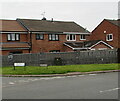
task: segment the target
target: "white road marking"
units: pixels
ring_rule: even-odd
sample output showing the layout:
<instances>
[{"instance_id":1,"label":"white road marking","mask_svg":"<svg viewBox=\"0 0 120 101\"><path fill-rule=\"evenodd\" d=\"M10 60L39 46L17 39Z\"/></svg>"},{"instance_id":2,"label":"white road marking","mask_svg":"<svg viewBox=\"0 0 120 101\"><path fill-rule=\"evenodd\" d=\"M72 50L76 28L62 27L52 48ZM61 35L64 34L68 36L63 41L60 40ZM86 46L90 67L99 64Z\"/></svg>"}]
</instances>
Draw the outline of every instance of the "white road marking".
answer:
<instances>
[{"instance_id":1,"label":"white road marking","mask_svg":"<svg viewBox=\"0 0 120 101\"><path fill-rule=\"evenodd\" d=\"M108 92L113 91L120 89L120 88L115 88L111 89L100 91L100 93Z\"/></svg>"},{"instance_id":2,"label":"white road marking","mask_svg":"<svg viewBox=\"0 0 120 101\"><path fill-rule=\"evenodd\" d=\"M40 80L36 78L35 77L34 81Z\"/></svg>"},{"instance_id":3,"label":"white road marking","mask_svg":"<svg viewBox=\"0 0 120 101\"><path fill-rule=\"evenodd\" d=\"M86 75L76 75L78 76L74 75L76 76L62 76L50 77L36 78L29 78L25 80L24 79L22 80L23 79L19 80L11 81L6 84L6 83L1 84L4 85L1 87L6 87L6 85L10 84L8 85L20 84L18 83L22 84L20 83L26 83L34 81L45 80L59 79L63 78L72 77L84 76Z\"/></svg>"},{"instance_id":4,"label":"white road marking","mask_svg":"<svg viewBox=\"0 0 120 101\"><path fill-rule=\"evenodd\" d=\"M23 80L19 80L18 82L22 83L27 81Z\"/></svg>"},{"instance_id":5,"label":"white road marking","mask_svg":"<svg viewBox=\"0 0 120 101\"><path fill-rule=\"evenodd\" d=\"M66 78L64 77L53 77L51 78L57 79L62 78Z\"/></svg>"},{"instance_id":6,"label":"white road marking","mask_svg":"<svg viewBox=\"0 0 120 101\"><path fill-rule=\"evenodd\" d=\"M76 76L65 76L68 77L78 77Z\"/></svg>"},{"instance_id":7,"label":"white road marking","mask_svg":"<svg viewBox=\"0 0 120 101\"><path fill-rule=\"evenodd\" d=\"M88 74L91 75L98 75L96 74Z\"/></svg>"},{"instance_id":8,"label":"white road marking","mask_svg":"<svg viewBox=\"0 0 120 101\"><path fill-rule=\"evenodd\" d=\"M73 77L78 77L76 76L70 76Z\"/></svg>"},{"instance_id":9,"label":"white road marking","mask_svg":"<svg viewBox=\"0 0 120 101\"><path fill-rule=\"evenodd\" d=\"M13 82L9 82L10 85L16 84Z\"/></svg>"},{"instance_id":10,"label":"white road marking","mask_svg":"<svg viewBox=\"0 0 120 101\"><path fill-rule=\"evenodd\" d=\"M55 78L41 78L38 80L50 80Z\"/></svg>"},{"instance_id":11,"label":"white road marking","mask_svg":"<svg viewBox=\"0 0 120 101\"><path fill-rule=\"evenodd\" d=\"M82 76L86 76L84 75L78 75L81 77Z\"/></svg>"},{"instance_id":12,"label":"white road marking","mask_svg":"<svg viewBox=\"0 0 120 101\"><path fill-rule=\"evenodd\" d=\"M41 80L50 80L55 78L41 78Z\"/></svg>"}]
</instances>

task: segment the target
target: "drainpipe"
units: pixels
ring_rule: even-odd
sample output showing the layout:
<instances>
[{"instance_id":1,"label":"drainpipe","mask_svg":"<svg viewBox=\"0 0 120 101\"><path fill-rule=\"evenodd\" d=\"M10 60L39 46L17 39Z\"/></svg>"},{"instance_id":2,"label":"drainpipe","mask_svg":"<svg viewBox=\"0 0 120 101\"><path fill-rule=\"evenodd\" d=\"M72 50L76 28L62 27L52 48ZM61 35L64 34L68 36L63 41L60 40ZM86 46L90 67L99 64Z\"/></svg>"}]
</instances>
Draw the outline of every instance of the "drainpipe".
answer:
<instances>
[{"instance_id":1,"label":"drainpipe","mask_svg":"<svg viewBox=\"0 0 120 101\"><path fill-rule=\"evenodd\" d=\"M30 49L29 53L31 53L32 49L32 33L33 32L29 31L29 41Z\"/></svg>"}]
</instances>

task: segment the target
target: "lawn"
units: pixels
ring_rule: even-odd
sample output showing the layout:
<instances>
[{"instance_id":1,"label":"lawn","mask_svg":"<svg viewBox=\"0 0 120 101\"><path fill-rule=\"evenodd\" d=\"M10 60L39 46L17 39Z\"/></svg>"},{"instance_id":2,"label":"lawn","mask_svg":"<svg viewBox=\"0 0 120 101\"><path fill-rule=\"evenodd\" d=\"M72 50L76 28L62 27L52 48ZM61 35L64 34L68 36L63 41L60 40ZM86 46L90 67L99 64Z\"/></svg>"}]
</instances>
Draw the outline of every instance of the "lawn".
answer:
<instances>
[{"instance_id":1,"label":"lawn","mask_svg":"<svg viewBox=\"0 0 120 101\"><path fill-rule=\"evenodd\" d=\"M0 68L0 71L2 71L2 74L7 75L11 75L9 74L15 75L19 74L18 75L24 74L22 75L32 75L47 74L62 74L70 72L86 72L97 71L112 70L120 70L120 63L119 65L117 64L89 64L85 65L73 65L57 66L50 66L46 67L32 66L26 66L24 71L24 67L16 67L15 71L13 68L14 67L6 67Z\"/></svg>"}]
</instances>

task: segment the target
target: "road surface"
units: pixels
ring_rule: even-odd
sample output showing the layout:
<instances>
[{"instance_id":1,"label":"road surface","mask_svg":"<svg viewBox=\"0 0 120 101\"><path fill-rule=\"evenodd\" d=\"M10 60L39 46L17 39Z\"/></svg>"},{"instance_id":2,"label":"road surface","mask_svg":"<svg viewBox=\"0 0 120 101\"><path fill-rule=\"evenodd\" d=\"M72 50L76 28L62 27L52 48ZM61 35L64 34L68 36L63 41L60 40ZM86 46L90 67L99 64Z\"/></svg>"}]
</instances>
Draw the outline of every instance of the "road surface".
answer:
<instances>
[{"instance_id":1,"label":"road surface","mask_svg":"<svg viewBox=\"0 0 120 101\"><path fill-rule=\"evenodd\" d=\"M74 76L56 77L16 77L3 77L2 80L2 90L3 88L2 95L3 99L118 99L118 88L119 90L118 83L118 72L113 72L115 73L110 73L94 74L80 75Z\"/></svg>"}]
</instances>

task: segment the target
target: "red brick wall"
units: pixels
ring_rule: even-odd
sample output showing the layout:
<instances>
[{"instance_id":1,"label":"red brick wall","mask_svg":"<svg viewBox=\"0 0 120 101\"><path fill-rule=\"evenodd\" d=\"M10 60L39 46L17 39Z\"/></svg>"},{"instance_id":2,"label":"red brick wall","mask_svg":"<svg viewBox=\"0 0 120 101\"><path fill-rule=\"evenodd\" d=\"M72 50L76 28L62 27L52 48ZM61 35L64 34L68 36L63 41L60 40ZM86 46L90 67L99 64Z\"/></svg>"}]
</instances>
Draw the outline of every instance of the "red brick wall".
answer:
<instances>
[{"instance_id":1,"label":"red brick wall","mask_svg":"<svg viewBox=\"0 0 120 101\"><path fill-rule=\"evenodd\" d=\"M64 45L63 48L65 53L66 52L73 52L74 50L73 49L69 47Z\"/></svg>"},{"instance_id":2,"label":"red brick wall","mask_svg":"<svg viewBox=\"0 0 120 101\"><path fill-rule=\"evenodd\" d=\"M0 34L0 42L2 42L2 34Z\"/></svg>"},{"instance_id":3,"label":"red brick wall","mask_svg":"<svg viewBox=\"0 0 120 101\"><path fill-rule=\"evenodd\" d=\"M48 34L44 34L44 40L36 40L36 36L35 34L31 34L32 36L32 49L31 53L47 52L48 52L52 50L60 50L60 52L64 52L73 51L72 49L68 47L63 45L63 43L67 41L66 39L66 35L59 35L59 41L49 41L48 36ZM7 41L7 34L2 34L2 42L30 42L30 34L20 34L20 41ZM80 40L80 35L76 35L76 40L77 42L81 41L85 41L88 40L88 36L86 36L86 40ZM2 54L4 55L8 55L10 51L3 51ZM29 51L27 50L23 50L23 53L29 53Z\"/></svg>"},{"instance_id":4,"label":"red brick wall","mask_svg":"<svg viewBox=\"0 0 120 101\"><path fill-rule=\"evenodd\" d=\"M51 50L60 50L60 52L63 52L72 51L72 50L68 48L68 49L64 47L68 47L66 46L64 46L63 43L66 42L67 42L65 33L64 35L59 35L59 41L49 41L48 36L48 34L44 34L44 40L36 40L35 34L32 34L32 49L31 53L45 52L49 52ZM76 35L76 40L77 42L82 41L84 40L80 40L80 35Z\"/></svg>"},{"instance_id":5,"label":"red brick wall","mask_svg":"<svg viewBox=\"0 0 120 101\"><path fill-rule=\"evenodd\" d=\"M28 42L28 35L26 34L20 34L20 42Z\"/></svg>"},{"instance_id":6,"label":"red brick wall","mask_svg":"<svg viewBox=\"0 0 120 101\"><path fill-rule=\"evenodd\" d=\"M26 34L20 34L20 41L7 41L7 34L0 34L0 38L1 36L2 38L1 42L28 42L28 35ZM4 55L8 55L10 51L11 52L12 51L13 53L13 50L8 50L5 51L5 50L0 53L0 54ZM22 51L22 53L29 53L29 50L14 50L15 51Z\"/></svg>"},{"instance_id":7,"label":"red brick wall","mask_svg":"<svg viewBox=\"0 0 120 101\"><path fill-rule=\"evenodd\" d=\"M9 55L10 52L21 51L23 53L29 53L29 50L3 50L0 54L1 55Z\"/></svg>"},{"instance_id":8,"label":"red brick wall","mask_svg":"<svg viewBox=\"0 0 120 101\"><path fill-rule=\"evenodd\" d=\"M2 55L7 55L11 52L8 50L3 50L2 53Z\"/></svg>"},{"instance_id":9,"label":"red brick wall","mask_svg":"<svg viewBox=\"0 0 120 101\"><path fill-rule=\"evenodd\" d=\"M112 24L106 20L104 20L97 26L99 27L97 27L92 31L92 35L90 36L90 40L102 40L106 42L115 48L120 48L120 46L118 46L118 27L117 26ZM113 41L106 41L106 34L113 34ZM106 31L106 33L103 32Z\"/></svg>"},{"instance_id":10,"label":"red brick wall","mask_svg":"<svg viewBox=\"0 0 120 101\"><path fill-rule=\"evenodd\" d=\"M1 34L2 38L2 42L7 42L7 34Z\"/></svg>"},{"instance_id":11,"label":"red brick wall","mask_svg":"<svg viewBox=\"0 0 120 101\"><path fill-rule=\"evenodd\" d=\"M2 35L2 42L28 42L28 38L27 34L20 34L20 41L7 41L7 34L0 34L1 37Z\"/></svg>"}]
</instances>

